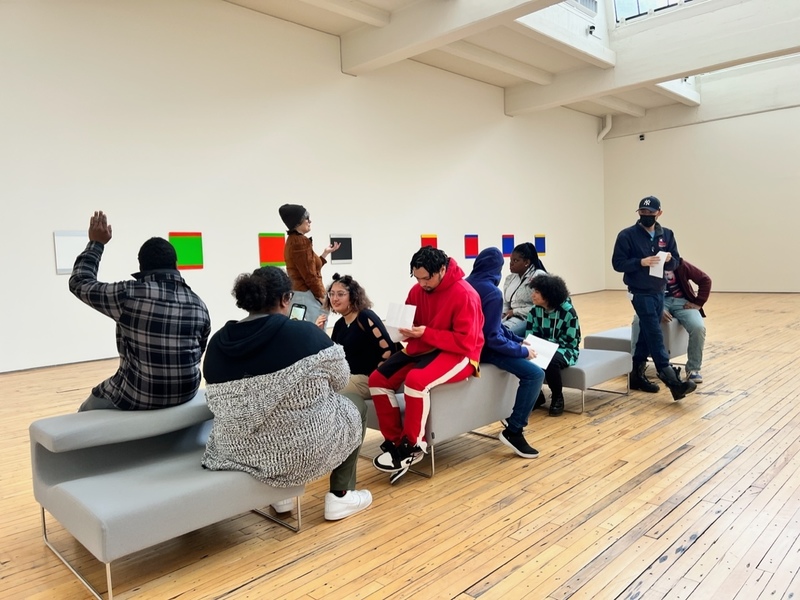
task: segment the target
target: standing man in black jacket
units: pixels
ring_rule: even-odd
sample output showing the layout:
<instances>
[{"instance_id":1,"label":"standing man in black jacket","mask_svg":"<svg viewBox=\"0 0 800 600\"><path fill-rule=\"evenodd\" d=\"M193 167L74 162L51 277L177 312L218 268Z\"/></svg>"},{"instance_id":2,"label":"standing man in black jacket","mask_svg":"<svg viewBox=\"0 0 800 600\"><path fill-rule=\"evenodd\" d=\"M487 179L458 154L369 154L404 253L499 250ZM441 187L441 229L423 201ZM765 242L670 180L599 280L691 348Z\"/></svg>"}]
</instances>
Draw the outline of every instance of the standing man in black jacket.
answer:
<instances>
[{"instance_id":1,"label":"standing man in black jacket","mask_svg":"<svg viewBox=\"0 0 800 600\"><path fill-rule=\"evenodd\" d=\"M633 355L633 370L630 375L630 388L652 393L659 391L659 386L647 379L645 372L647 356L652 356L660 379L667 385L676 401L697 389L693 381L679 381L676 370L671 367L664 345L660 322L664 309L665 278L662 270L659 276L650 275L650 269L663 263L663 269L673 270L677 267L680 257L672 231L661 226L656 220L662 213L660 200L652 195L640 200L637 212L640 218L634 225L622 230L617 236L612 257L612 265L615 271L624 273L623 279L631 296L631 301L640 323L640 332Z\"/></svg>"}]
</instances>

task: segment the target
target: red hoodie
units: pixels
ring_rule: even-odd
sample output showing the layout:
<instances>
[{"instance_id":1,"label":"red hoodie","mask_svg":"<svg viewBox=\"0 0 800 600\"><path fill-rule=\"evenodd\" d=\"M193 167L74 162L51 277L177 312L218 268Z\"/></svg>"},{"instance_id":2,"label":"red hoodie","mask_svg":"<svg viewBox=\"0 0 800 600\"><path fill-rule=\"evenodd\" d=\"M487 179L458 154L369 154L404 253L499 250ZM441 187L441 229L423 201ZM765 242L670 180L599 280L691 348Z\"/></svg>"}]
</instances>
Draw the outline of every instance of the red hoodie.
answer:
<instances>
[{"instance_id":1,"label":"red hoodie","mask_svg":"<svg viewBox=\"0 0 800 600\"><path fill-rule=\"evenodd\" d=\"M484 341L483 330L484 320L479 296L472 286L464 280L464 273L453 258L449 258L445 274L440 283L432 292L427 292L419 285L415 285L409 293L405 304L417 306L413 325L426 327L422 337L408 339L406 351L408 355L418 355L437 349L467 357L477 367Z\"/></svg>"}]
</instances>

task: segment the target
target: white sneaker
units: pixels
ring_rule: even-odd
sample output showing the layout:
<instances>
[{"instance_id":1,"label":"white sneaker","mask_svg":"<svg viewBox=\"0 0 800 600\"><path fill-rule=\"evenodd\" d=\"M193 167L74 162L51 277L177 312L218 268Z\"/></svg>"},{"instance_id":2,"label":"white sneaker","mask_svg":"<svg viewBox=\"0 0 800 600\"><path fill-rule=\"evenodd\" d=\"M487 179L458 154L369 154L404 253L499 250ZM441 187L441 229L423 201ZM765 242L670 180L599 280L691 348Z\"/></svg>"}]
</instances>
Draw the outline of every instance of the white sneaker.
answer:
<instances>
[{"instance_id":1,"label":"white sneaker","mask_svg":"<svg viewBox=\"0 0 800 600\"><path fill-rule=\"evenodd\" d=\"M272 503L270 506L274 509L276 513L286 513L292 511L295 505L295 498L292 497L278 502Z\"/></svg>"},{"instance_id":2,"label":"white sneaker","mask_svg":"<svg viewBox=\"0 0 800 600\"><path fill-rule=\"evenodd\" d=\"M324 517L328 521L340 520L357 513L369 507L372 502L372 498L371 493L367 490L348 490L344 497L339 497L329 491L325 496Z\"/></svg>"}]
</instances>

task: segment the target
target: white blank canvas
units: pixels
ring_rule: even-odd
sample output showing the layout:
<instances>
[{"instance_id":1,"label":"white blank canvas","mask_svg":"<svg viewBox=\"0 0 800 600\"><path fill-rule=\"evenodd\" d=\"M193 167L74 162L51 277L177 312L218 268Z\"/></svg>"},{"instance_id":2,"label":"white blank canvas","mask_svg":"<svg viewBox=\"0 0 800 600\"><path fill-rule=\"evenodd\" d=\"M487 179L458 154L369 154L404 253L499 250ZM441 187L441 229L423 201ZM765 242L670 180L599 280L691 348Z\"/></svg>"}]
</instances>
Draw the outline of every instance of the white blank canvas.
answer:
<instances>
[{"instance_id":1,"label":"white blank canvas","mask_svg":"<svg viewBox=\"0 0 800 600\"><path fill-rule=\"evenodd\" d=\"M54 231L54 246L56 269L56 274L71 274L76 257L84 250L88 242L88 236L86 231Z\"/></svg>"}]
</instances>

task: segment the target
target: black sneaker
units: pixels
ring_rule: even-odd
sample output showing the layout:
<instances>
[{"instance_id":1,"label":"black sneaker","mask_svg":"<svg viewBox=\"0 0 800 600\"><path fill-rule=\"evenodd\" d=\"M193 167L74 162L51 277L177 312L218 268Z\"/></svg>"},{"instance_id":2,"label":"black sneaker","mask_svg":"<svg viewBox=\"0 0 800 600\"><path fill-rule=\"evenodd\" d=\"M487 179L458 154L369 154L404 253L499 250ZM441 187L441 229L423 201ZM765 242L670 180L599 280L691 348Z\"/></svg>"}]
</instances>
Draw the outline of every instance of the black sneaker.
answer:
<instances>
[{"instance_id":1,"label":"black sneaker","mask_svg":"<svg viewBox=\"0 0 800 600\"><path fill-rule=\"evenodd\" d=\"M545 395L541 390L534 405L534 410L543 407L546 403L546 399Z\"/></svg>"},{"instance_id":2,"label":"black sneaker","mask_svg":"<svg viewBox=\"0 0 800 600\"><path fill-rule=\"evenodd\" d=\"M563 414L564 410L564 399L563 395L552 395L549 410L549 416L559 416Z\"/></svg>"},{"instance_id":3,"label":"black sneaker","mask_svg":"<svg viewBox=\"0 0 800 600\"><path fill-rule=\"evenodd\" d=\"M511 433L507 428L503 431L499 433L498 439L513 450L518 456L525 458L537 458L539 455L538 451L530 446L525 439L522 433Z\"/></svg>"}]
</instances>

